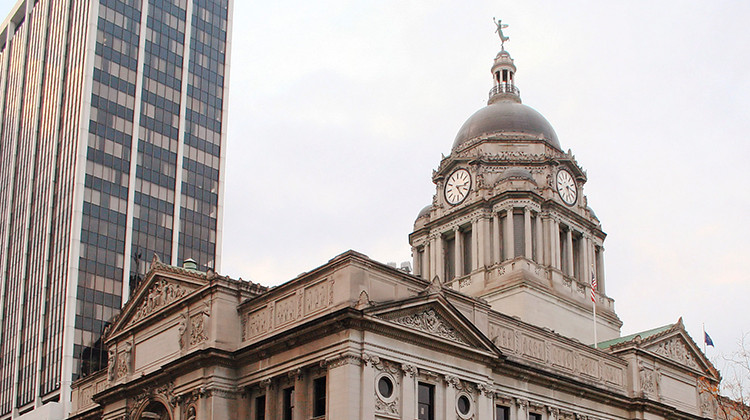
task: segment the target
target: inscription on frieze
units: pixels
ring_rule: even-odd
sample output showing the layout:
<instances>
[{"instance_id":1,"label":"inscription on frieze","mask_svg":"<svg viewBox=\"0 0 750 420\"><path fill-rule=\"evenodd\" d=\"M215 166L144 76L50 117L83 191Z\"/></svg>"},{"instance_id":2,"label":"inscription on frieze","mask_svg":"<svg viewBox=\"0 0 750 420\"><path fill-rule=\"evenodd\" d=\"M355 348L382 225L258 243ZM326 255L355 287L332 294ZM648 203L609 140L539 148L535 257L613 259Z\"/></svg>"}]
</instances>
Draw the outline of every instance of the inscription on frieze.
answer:
<instances>
[{"instance_id":1,"label":"inscription on frieze","mask_svg":"<svg viewBox=\"0 0 750 420\"><path fill-rule=\"evenodd\" d=\"M522 346L521 348L523 356L527 356L541 361L545 361L545 345L543 340L530 337L525 335L521 337L522 342Z\"/></svg>"},{"instance_id":2,"label":"inscription on frieze","mask_svg":"<svg viewBox=\"0 0 750 420\"><path fill-rule=\"evenodd\" d=\"M581 374L589 376L595 378L599 377L598 367L599 365L597 360L593 358L587 356L581 355L578 360L579 360L579 370Z\"/></svg>"},{"instance_id":3,"label":"inscription on frieze","mask_svg":"<svg viewBox=\"0 0 750 420\"><path fill-rule=\"evenodd\" d=\"M549 359L550 363L554 366L568 370L573 371L575 367L575 356L572 350L563 348L557 345L550 345Z\"/></svg>"},{"instance_id":4,"label":"inscription on frieze","mask_svg":"<svg viewBox=\"0 0 750 420\"><path fill-rule=\"evenodd\" d=\"M501 348L513 351L516 349L515 334L513 330L509 328L497 325L490 324L489 329L489 334L494 344Z\"/></svg>"},{"instance_id":5,"label":"inscription on frieze","mask_svg":"<svg viewBox=\"0 0 750 420\"><path fill-rule=\"evenodd\" d=\"M293 321L297 318L297 314L298 304L297 306L298 299L296 294L292 294L275 302L275 325L278 326L286 324Z\"/></svg>"},{"instance_id":6,"label":"inscription on frieze","mask_svg":"<svg viewBox=\"0 0 750 420\"><path fill-rule=\"evenodd\" d=\"M305 303L304 310L305 308L305 315L310 314L326 307L329 305L329 296L328 292L329 286L329 282L322 282L306 288L304 293Z\"/></svg>"}]
</instances>

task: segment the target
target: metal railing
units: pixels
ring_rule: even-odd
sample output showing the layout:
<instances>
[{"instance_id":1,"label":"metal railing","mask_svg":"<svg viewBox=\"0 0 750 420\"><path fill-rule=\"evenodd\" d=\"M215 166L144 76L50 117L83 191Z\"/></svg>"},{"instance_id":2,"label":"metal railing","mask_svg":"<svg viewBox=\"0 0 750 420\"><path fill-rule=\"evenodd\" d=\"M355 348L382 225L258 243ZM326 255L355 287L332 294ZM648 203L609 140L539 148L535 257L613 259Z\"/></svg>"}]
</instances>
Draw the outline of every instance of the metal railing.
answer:
<instances>
[{"instance_id":1,"label":"metal railing","mask_svg":"<svg viewBox=\"0 0 750 420\"><path fill-rule=\"evenodd\" d=\"M518 88L511 84L507 83L503 83L495 86L489 91L489 97L491 98L496 95L501 94L514 94L520 97L520 92Z\"/></svg>"}]
</instances>

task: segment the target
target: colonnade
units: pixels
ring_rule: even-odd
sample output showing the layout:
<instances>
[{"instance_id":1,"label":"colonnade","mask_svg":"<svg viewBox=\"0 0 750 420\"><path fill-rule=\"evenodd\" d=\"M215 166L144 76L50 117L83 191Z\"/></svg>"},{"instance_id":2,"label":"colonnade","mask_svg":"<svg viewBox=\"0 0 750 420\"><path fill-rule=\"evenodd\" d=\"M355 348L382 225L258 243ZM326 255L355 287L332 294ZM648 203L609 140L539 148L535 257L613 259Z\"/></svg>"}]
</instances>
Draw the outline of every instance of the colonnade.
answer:
<instances>
[{"instance_id":1,"label":"colonnade","mask_svg":"<svg viewBox=\"0 0 750 420\"><path fill-rule=\"evenodd\" d=\"M415 273L429 280L436 276L445 281L450 281L478 270L493 266L520 257L557 270L565 276L587 283L591 281L592 274L596 276L600 292L604 292L603 248L600 240L583 228L549 213L543 213L532 203L516 203L487 211L480 211L430 231L422 241L416 241L413 250ZM445 278L450 274L455 274L454 278Z\"/></svg>"}]
</instances>

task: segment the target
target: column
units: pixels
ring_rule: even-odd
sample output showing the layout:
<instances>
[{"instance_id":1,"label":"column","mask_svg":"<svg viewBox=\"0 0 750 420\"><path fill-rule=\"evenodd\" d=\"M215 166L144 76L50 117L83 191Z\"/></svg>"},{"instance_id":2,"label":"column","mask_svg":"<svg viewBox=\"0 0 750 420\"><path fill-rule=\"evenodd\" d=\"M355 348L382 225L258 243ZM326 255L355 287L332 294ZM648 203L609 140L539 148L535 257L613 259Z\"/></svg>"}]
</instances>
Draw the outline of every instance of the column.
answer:
<instances>
[{"instance_id":1,"label":"column","mask_svg":"<svg viewBox=\"0 0 750 420\"><path fill-rule=\"evenodd\" d=\"M536 239L535 237L537 254L536 257L538 263L543 263L545 260L545 253L543 228L541 216L541 213L538 213L535 219L536 227Z\"/></svg>"},{"instance_id":2,"label":"column","mask_svg":"<svg viewBox=\"0 0 750 420\"><path fill-rule=\"evenodd\" d=\"M360 388L361 401L360 414L357 418L374 418L376 399L374 388L377 386L375 379L377 372L373 364L372 359L371 358L369 363L363 363ZM332 393L328 397L330 406L335 401L339 399L338 395ZM327 418L333 418L329 413ZM366 360L368 355L364 354ZM332 389L331 384L328 389ZM331 377L329 373L329 381Z\"/></svg>"},{"instance_id":3,"label":"column","mask_svg":"<svg viewBox=\"0 0 750 420\"><path fill-rule=\"evenodd\" d=\"M445 243L441 234L436 234L435 237L436 250L435 255L436 255L435 264L435 269L436 275L440 278L441 282L445 282L447 280L445 277L445 267L444 263L445 253L444 251Z\"/></svg>"},{"instance_id":4,"label":"column","mask_svg":"<svg viewBox=\"0 0 750 420\"><path fill-rule=\"evenodd\" d=\"M456 389L451 384L452 381L457 381L457 378L446 375L444 378L443 387L444 399L444 409L442 418L447 419L452 419L456 418ZM436 418L440 418L438 411L439 410L438 405L439 398L437 398L438 390L436 386L436 399L435 397L436 405Z\"/></svg>"},{"instance_id":5,"label":"column","mask_svg":"<svg viewBox=\"0 0 750 420\"><path fill-rule=\"evenodd\" d=\"M585 235L584 238L585 254L585 258L584 262L585 266L584 271L586 277L585 278L587 282L590 282L595 270L593 240L587 235Z\"/></svg>"},{"instance_id":6,"label":"column","mask_svg":"<svg viewBox=\"0 0 750 420\"><path fill-rule=\"evenodd\" d=\"M424 247L425 249L423 256L423 277L425 280L432 281L434 274L432 268L432 248L429 237L428 237Z\"/></svg>"},{"instance_id":7,"label":"column","mask_svg":"<svg viewBox=\"0 0 750 420\"><path fill-rule=\"evenodd\" d=\"M597 276L598 288L601 294L606 296L606 290L604 258L604 248L600 246L600 249L596 263L598 268L597 271Z\"/></svg>"},{"instance_id":8,"label":"column","mask_svg":"<svg viewBox=\"0 0 750 420\"><path fill-rule=\"evenodd\" d=\"M472 266L470 272L479 267L479 251L478 240L480 227L477 219L472 220L472 221L471 242L472 256L471 260L472 262Z\"/></svg>"},{"instance_id":9,"label":"column","mask_svg":"<svg viewBox=\"0 0 750 420\"><path fill-rule=\"evenodd\" d=\"M574 272L574 265L572 247L572 230L569 228L566 232L565 241L566 239L566 255L562 258L566 258L568 271L566 274L572 276Z\"/></svg>"},{"instance_id":10,"label":"column","mask_svg":"<svg viewBox=\"0 0 750 420\"><path fill-rule=\"evenodd\" d=\"M329 365L327 383L329 393L328 400L328 414L325 416L330 419L353 419L360 418L361 409L360 398L361 392L360 387L353 385L362 383L361 372L361 362L350 356L344 356ZM375 398L373 391L368 394L364 394L370 399ZM295 419L306 418L299 414L295 414Z\"/></svg>"},{"instance_id":11,"label":"column","mask_svg":"<svg viewBox=\"0 0 750 420\"><path fill-rule=\"evenodd\" d=\"M528 259L532 259L533 255L532 246L531 211L528 207L524 207L524 220L525 252L525 257Z\"/></svg>"},{"instance_id":12,"label":"column","mask_svg":"<svg viewBox=\"0 0 750 420\"><path fill-rule=\"evenodd\" d=\"M514 252L514 237L513 214L513 209L512 207L507 210L505 221L505 226L504 247L509 260L515 257Z\"/></svg>"},{"instance_id":13,"label":"column","mask_svg":"<svg viewBox=\"0 0 750 420\"><path fill-rule=\"evenodd\" d=\"M493 212L493 219L494 221L493 226L493 235L492 233L493 241L493 245L494 253L493 255L494 263L498 263L502 261L501 234L500 218L497 212Z\"/></svg>"},{"instance_id":14,"label":"column","mask_svg":"<svg viewBox=\"0 0 750 420\"><path fill-rule=\"evenodd\" d=\"M561 269L560 248L559 226L558 222L553 219L550 219L549 224L550 257L550 265L557 269Z\"/></svg>"},{"instance_id":15,"label":"column","mask_svg":"<svg viewBox=\"0 0 750 420\"><path fill-rule=\"evenodd\" d=\"M488 225L487 220L484 216L480 216L477 220L476 224L478 229L477 236L477 268L482 268L486 266L488 261L487 236Z\"/></svg>"},{"instance_id":16,"label":"column","mask_svg":"<svg viewBox=\"0 0 750 420\"><path fill-rule=\"evenodd\" d=\"M482 419L487 419L489 420L494 419L494 413L493 394L489 385L480 384L479 391L477 395L477 400L475 410L475 418Z\"/></svg>"},{"instance_id":17,"label":"column","mask_svg":"<svg viewBox=\"0 0 750 420\"><path fill-rule=\"evenodd\" d=\"M528 420L528 401L520 399L516 399L517 412L516 419L517 420Z\"/></svg>"},{"instance_id":18,"label":"column","mask_svg":"<svg viewBox=\"0 0 750 420\"><path fill-rule=\"evenodd\" d=\"M402 381L402 399L403 419L417 419L417 381L416 379L417 369L414 365L402 364L401 368L403 372ZM373 418L373 416L363 416L360 418Z\"/></svg>"},{"instance_id":19,"label":"column","mask_svg":"<svg viewBox=\"0 0 750 420\"><path fill-rule=\"evenodd\" d=\"M458 277L464 274L463 266L463 259L462 255L463 247L463 240L460 229L458 226L454 228L454 266L455 276Z\"/></svg>"}]
</instances>

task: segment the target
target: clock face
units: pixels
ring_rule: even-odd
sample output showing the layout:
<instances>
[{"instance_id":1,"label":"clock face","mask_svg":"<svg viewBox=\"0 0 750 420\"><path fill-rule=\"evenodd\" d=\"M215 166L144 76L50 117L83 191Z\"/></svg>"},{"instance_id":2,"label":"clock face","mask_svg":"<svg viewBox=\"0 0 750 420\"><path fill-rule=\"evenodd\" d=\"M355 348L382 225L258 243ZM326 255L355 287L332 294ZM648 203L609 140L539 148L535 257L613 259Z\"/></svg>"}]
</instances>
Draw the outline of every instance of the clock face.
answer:
<instances>
[{"instance_id":1,"label":"clock face","mask_svg":"<svg viewBox=\"0 0 750 420\"><path fill-rule=\"evenodd\" d=\"M557 173L556 182L557 190L561 198L567 205L571 206L576 203L577 195L577 189L575 181L572 175L566 170L562 169Z\"/></svg>"},{"instance_id":2,"label":"clock face","mask_svg":"<svg viewBox=\"0 0 750 420\"><path fill-rule=\"evenodd\" d=\"M458 169L451 174L448 178L445 185L444 192L445 198L448 203L452 205L456 205L462 202L467 197L471 187L471 177L469 172L465 169Z\"/></svg>"}]
</instances>

